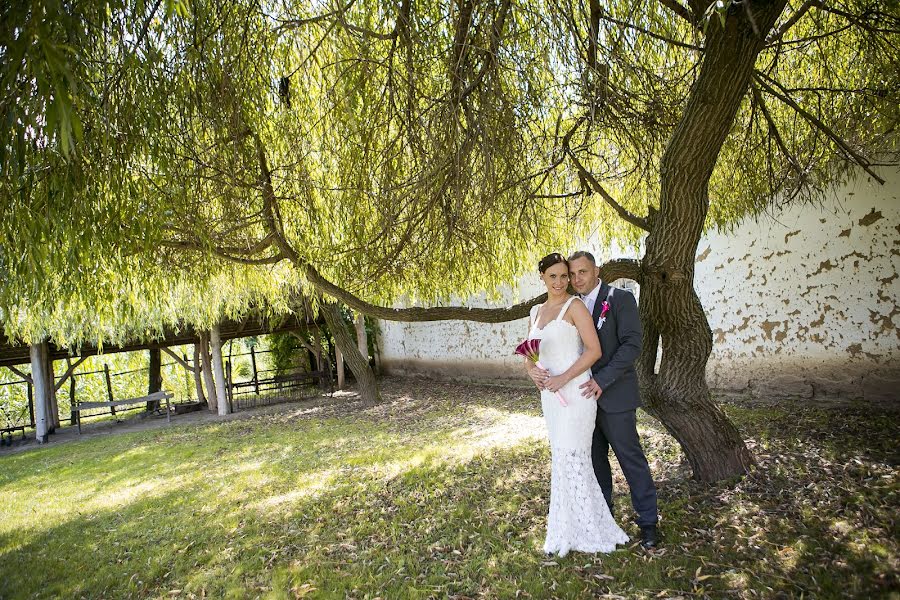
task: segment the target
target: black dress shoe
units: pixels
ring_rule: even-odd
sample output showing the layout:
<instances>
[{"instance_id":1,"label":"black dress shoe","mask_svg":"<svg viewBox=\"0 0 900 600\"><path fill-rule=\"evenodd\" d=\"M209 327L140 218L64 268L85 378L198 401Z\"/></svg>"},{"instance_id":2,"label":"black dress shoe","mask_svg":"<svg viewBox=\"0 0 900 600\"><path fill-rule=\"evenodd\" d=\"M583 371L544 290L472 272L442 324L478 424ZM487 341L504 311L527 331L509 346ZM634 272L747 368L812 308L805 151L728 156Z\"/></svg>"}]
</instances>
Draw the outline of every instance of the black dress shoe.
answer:
<instances>
[{"instance_id":1,"label":"black dress shoe","mask_svg":"<svg viewBox=\"0 0 900 600\"><path fill-rule=\"evenodd\" d=\"M657 548L659 542L658 537L658 533L656 525L649 525L640 527L641 535L641 547L648 551Z\"/></svg>"}]
</instances>

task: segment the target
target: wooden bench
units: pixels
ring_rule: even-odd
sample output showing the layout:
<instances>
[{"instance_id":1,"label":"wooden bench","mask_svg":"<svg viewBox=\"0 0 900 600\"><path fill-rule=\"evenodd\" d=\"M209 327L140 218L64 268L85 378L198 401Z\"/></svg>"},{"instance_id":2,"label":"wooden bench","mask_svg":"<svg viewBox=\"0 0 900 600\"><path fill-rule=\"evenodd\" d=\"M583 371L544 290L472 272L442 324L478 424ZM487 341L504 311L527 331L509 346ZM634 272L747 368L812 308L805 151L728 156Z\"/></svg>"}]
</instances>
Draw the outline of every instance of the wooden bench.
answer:
<instances>
[{"instance_id":1,"label":"wooden bench","mask_svg":"<svg viewBox=\"0 0 900 600\"><path fill-rule=\"evenodd\" d=\"M23 440L26 439L25 429L34 425L33 420L30 422L23 420L26 415L24 407L16 418L12 418L5 407L0 407L0 412L6 423L6 427L0 427L0 446L4 445L11 446L13 441L13 436L17 431L21 431Z\"/></svg>"},{"instance_id":2,"label":"wooden bench","mask_svg":"<svg viewBox=\"0 0 900 600\"><path fill-rule=\"evenodd\" d=\"M167 422L170 422L170 405L169 401L174 395L169 392L161 392L153 393L143 397L102 402L79 402L72 408L72 412L76 415L76 419L79 433L81 433L81 411L99 408L110 408L114 416L115 414L115 407L124 406L145 404L149 402L160 402L165 401L165 409Z\"/></svg>"},{"instance_id":3,"label":"wooden bench","mask_svg":"<svg viewBox=\"0 0 900 600\"><path fill-rule=\"evenodd\" d=\"M23 440L26 439L25 431L26 427L25 425L14 425L0 428L0 446L4 445L11 446L13 441L13 434L17 431L21 431Z\"/></svg>"}]
</instances>

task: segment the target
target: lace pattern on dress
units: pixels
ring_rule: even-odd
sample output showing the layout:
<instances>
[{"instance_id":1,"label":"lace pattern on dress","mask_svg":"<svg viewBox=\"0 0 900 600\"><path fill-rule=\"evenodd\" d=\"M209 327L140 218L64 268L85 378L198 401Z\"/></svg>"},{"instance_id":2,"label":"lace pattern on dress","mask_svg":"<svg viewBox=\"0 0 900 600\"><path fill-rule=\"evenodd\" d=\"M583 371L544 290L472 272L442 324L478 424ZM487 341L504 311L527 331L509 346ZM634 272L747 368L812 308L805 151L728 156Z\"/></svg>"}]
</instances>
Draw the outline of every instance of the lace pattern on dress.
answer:
<instances>
[{"instance_id":1,"label":"lace pattern on dress","mask_svg":"<svg viewBox=\"0 0 900 600\"><path fill-rule=\"evenodd\" d=\"M563 407L553 393L545 390L541 394L541 402L552 453L550 506L544 551L562 556L573 550L587 552L611 552L620 544L628 542L628 537L612 518L595 475L591 458L591 448L597 410L597 401L582 396L579 386L590 378L590 370L586 370L567 383L560 391L568 403ZM540 339L540 362L553 374L563 373L576 362L583 351L583 345L577 328L563 318L573 299L569 299L557 316L542 327L538 327L538 307L532 308L530 339Z\"/></svg>"},{"instance_id":2,"label":"lace pattern on dress","mask_svg":"<svg viewBox=\"0 0 900 600\"><path fill-rule=\"evenodd\" d=\"M617 524L610 513L595 477L589 449L552 448L551 481L551 497L546 538L543 552L557 554L562 557L572 550L586 552L613 552L618 544L626 544L630 538Z\"/></svg>"}]
</instances>

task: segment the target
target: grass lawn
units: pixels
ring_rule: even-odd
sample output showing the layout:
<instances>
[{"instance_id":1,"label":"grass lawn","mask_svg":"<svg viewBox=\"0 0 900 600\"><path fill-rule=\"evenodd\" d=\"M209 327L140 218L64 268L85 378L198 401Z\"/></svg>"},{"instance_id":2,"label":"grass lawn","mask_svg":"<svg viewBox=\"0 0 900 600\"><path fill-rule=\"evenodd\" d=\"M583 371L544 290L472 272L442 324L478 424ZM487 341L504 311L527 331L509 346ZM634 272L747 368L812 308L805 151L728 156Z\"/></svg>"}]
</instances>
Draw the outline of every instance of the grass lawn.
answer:
<instances>
[{"instance_id":1,"label":"grass lawn","mask_svg":"<svg viewBox=\"0 0 900 600\"><path fill-rule=\"evenodd\" d=\"M743 480L708 486L689 481L678 445L646 414L640 428L659 489L664 546L651 556L633 545L609 555L574 554L549 561L541 553L549 490L549 455L536 395L528 390L392 380L384 381L384 401L375 407L351 400L316 400L251 412L239 419L170 427L83 440L0 457L0 598L301 598L595 598L738 597L898 598L898 469L896 414L878 414L870 408L726 408L752 446L760 464ZM616 499L619 516L632 514L626 492ZM629 522L623 525L634 537L637 528ZM619 473L616 489L627 490Z\"/></svg>"}]
</instances>

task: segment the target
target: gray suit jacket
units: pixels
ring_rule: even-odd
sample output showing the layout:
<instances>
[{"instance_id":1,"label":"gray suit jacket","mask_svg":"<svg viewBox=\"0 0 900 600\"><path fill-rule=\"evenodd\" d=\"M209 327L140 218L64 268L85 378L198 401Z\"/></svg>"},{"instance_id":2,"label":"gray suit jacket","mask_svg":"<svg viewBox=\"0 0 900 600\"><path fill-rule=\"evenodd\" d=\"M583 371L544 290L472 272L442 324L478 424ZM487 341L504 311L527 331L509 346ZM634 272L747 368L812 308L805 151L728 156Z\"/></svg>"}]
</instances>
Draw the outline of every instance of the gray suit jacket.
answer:
<instances>
[{"instance_id":1,"label":"gray suit jacket","mask_svg":"<svg viewBox=\"0 0 900 600\"><path fill-rule=\"evenodd\" d=\"M641 351L642 341L642 330L634 295L627 290L615 288L605 322L598 332L602 353L601 358L591 366L592 376L602 390L598 403L599 409L607 413L624 412L637 409L641 404L637 377L634 364ZM602 309L603 302L607 299L610 288L604 281L599 291L592 314L595 328Z\"/></svg>"}]
</instances>

